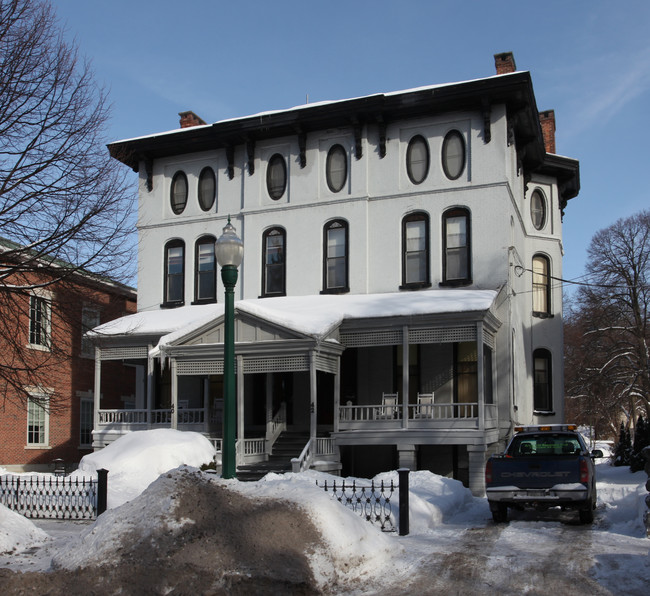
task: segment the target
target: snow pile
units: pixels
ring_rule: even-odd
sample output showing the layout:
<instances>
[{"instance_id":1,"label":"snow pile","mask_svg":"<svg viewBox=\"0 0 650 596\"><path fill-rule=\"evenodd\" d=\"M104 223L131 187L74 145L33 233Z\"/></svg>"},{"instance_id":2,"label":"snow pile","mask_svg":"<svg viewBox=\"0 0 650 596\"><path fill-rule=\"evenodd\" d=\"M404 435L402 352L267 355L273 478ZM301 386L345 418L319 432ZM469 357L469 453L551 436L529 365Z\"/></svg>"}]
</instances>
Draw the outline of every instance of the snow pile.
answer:
<instances>
[{"instance_id":1,"label":"snow pile","mask_svg":"<svg viewBox=\"0 0 650 596\"><path fill-rule=\"evenodd\" d=\"M261 498L291 501L303 508L318 530L324 545L309 557L316 582L321 586L336 579L373 581L384 574L387 567L397 565L397 557L403 550L390 533L384 533L376 526L366 521L361 515L342 505L333 495L331 491L325 492L322 486L325 479L330 487L335 479L340 484L341 479L314 471L297 474L268 474L262 481L254 483L229 482L227 487L253 500ZM398 505L393 505L393 512L398 511ZM368 486L370 481L364 480L363 485ZM318 479L320 486L315 485Z\"/></svg>"},{"instance_id":2,"label":"snow pile","mask_svg":"<svg viewBox=\"0 0 650 596\"><path fill-rule=\"evenodd\" d=\"M160 476L144 490L142 494L136 495L134 499L101 515L91 527L82 533L78 542L72 542L55 557L55 566L73 569L90 565L110 564L117 563L119 551L122 543L130 534L137 535L140 540L149 540L156 531L162 527L171 530L180 528L187 523L175 521L174 514L177 504L175 499L173 473L169 472ZM127 473L123 473L123 480L127 479Z\"/></svg>"},{"instance_id":3,"label":"snow pile","mask_svg":"<svg viewBox=\"0 0 650 596\"><path fill-rule=\"evenodd\" d=\"M50 538L44 531L36 527L30 520L0 504L0 553L5 553L16 550L23 550L40 545Z\"/></svg>"},{"instance_id":4,"label":"snow pile","mask_svg":"<svg viewBox=\"0 0 650 596\"><path fill-rule=\"evenodd\" d=\"M136 497L163 473L183 465L198 467L211 462L215 455L215 449L208 439L199 433L185 432L169 429L156 429L152 430L132 432L124 435L103 449L83 457L74 476L94 476L100 468L108 470L108 486L107 505L109 509L119 506Z\"/></svg>"}]
</instances>

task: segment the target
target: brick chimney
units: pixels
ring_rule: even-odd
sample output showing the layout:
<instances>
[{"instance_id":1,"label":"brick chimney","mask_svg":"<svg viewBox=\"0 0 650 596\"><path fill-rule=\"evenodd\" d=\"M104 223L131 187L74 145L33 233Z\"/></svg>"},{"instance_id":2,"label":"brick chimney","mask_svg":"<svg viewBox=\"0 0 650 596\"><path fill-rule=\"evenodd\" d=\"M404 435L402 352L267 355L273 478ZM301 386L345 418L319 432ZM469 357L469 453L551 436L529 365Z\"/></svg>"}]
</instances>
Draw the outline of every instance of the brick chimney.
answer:
<instances>
[{"instance_id":1,"label":"brick chimney","mask_svg":"<svg viewBox=\"0 0 650 596\"><path fill-rule=\"evenodd\" d=\"M495 54L494 56L496 71L497 75L511 73L516 71L516 66L513 53L511 52L503 52L505 53Z\"/></svg>"},{"instance_id":2,"label":"brick chimney","mask_svg":"<svg viewBox=\"0 0 650 596\"><path fill-rule=\"evenodd\" d=\"M556 154L555 139L555 134L556 128L554 110L546 110L548 111L539 112L539 120L541 125L546 153Z\"/></svg>"},{"instance_id":3,"label":"brick chimney","mask_svg":"<svg viewBox=\"0 0 650 596\"><path fill-rule=\"evenodd\" d=\"M180 119L180 128L185 128L202 125L207 123L192 111L185 111L179 113Z\"/></svg>"}]
</instances>

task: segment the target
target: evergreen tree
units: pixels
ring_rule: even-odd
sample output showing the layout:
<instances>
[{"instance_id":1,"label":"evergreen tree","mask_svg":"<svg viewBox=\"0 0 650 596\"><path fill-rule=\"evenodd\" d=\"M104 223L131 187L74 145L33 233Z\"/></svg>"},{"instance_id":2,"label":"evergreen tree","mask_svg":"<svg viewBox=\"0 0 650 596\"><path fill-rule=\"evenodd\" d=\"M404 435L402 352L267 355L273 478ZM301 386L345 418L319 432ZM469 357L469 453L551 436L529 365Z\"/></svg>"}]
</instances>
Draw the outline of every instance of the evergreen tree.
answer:
<instances>
[{"instance_id":1,"label":"evergreen tree","mask_svg":"<svg viewBox=\"0 0 650 596\"><path fill-rule=\"evenodd\" d=\"M621 422L620 427L619 438L614 450L613 459L613 465L620 466L629 465L630 461L631 443L629 430L625 428L624 422Z\"/></svg>"},{"instance_id":2,"label":"evergreen tree","mask_svg":"<svg viewBox=\"0 0 650 596\"><path fill-rule=\"evenodd\" d=\"M633 446L631 450L630 463L630 470L633 472L643 470L645 465L645 458L641 455L641 451L646 447L650 445L650 422L646 422L642 416L640 416L636 426Z\"/></svg>"}]
</instances>

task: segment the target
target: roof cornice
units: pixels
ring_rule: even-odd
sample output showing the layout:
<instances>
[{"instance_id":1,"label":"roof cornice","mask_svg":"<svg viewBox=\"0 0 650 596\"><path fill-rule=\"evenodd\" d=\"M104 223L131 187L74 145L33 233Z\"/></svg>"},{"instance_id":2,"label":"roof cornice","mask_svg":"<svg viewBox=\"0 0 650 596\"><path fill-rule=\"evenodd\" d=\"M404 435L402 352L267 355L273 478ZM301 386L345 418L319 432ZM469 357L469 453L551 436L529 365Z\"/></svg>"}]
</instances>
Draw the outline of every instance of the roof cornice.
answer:
<instances>
[{"instance_id":1,"label":"roof cornice","mask_svg":"<svg viewBox=\"0 0 650 596\"><path fill-rule=\"evenodd\" d=\"M137 172L142 161L149 170L154 159L218 149L228 149L272 138L305 134L314 131L347 126L356 127L369 124L386 124L401 119L421 117L441 112L472 110L477 109L489 114L491 105L505 104L522 164L527 169L535 169L542 163L545 153L530 73L516 72L486 78L384 94L376 94L358 98L305 105L290 109L270 112L193 127L111 143L108 147L111 155ZM484 136L485 143L490 141L488 117Z\"/></svg>"}]
</instances>

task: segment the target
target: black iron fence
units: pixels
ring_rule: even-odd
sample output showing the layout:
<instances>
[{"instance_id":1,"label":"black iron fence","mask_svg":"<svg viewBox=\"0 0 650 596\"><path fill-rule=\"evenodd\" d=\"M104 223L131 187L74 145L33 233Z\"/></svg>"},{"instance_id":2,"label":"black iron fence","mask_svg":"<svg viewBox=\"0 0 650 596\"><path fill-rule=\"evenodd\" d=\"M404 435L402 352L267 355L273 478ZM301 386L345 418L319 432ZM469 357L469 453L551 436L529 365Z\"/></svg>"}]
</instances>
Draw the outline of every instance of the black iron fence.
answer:
<instances>
[{"instance_id":1,"label":"black iron fence","mask_svg":"<svg viewBox=\"0 0 650 596\"><path fill-rule=\"evenodd\" d=\"M8 475L0 476L0 503L10 509L28 518L49 519L94 519L106 510L107 470L98 470L98 478L78 478L55 476L40 476Z\"/></svg>"},{"instance_id":2,"label":"black iron fence","mask_svg":"<svg viewBox=\"0 0 650 596\"><path fill-rule=\"evenodd\" d=\"M372 480L369 485L359 485L354 481L329 482L315 483L327 492L331 491L337 500L363 517L368 521L379 525L382 531L394 532L395 530L392 500L394 493L398 490L399 500L399 535L409 535L409 470L405 469L398 470L399 484L395 485L393 479L388 483L383 481L376 483Z\"/></svg>"}]
</instances>

